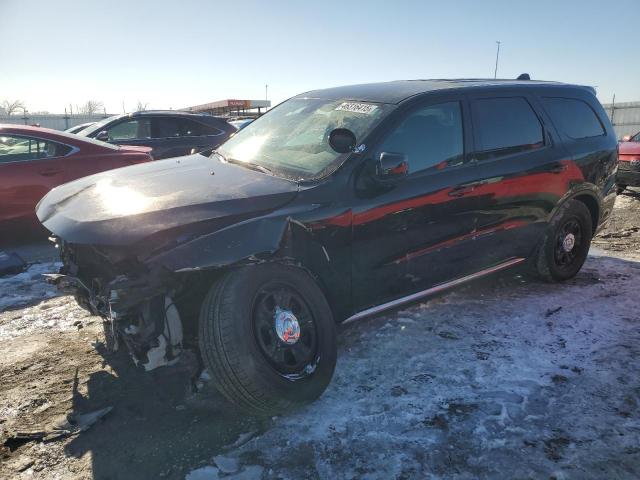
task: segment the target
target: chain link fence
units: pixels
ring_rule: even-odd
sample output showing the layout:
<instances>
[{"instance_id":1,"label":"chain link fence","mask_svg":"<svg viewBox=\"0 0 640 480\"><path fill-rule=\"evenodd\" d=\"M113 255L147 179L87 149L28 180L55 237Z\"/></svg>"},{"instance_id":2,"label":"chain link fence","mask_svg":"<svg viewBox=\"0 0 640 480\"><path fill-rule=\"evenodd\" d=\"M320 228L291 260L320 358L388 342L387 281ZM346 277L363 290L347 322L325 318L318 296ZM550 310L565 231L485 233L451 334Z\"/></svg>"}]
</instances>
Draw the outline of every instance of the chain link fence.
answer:
<instances>
[{"instance_id":1,"label":"chain link fence","mask_svg":"<svg viewBox=\"0 0 640 480\"><path fill-rule=\"evenodd\" d=\"M626 135L634 135L640 131L640 102L626 102L622 103L602 104L613 125L619 140Z\"/></svg>"}]
</instances>

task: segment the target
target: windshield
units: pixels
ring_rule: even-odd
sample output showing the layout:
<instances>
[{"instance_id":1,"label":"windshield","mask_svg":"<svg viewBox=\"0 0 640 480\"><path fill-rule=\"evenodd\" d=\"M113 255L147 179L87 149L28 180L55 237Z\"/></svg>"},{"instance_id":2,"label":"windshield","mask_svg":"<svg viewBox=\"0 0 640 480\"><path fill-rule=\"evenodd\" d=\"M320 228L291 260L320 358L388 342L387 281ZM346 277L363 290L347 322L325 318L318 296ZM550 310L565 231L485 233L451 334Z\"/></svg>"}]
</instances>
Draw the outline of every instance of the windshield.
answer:
<instances>
[{"instance_id":1,"label":"windshield","mask_svg":"<svg viewBox=\"0 0 640 480\"><path fill-rule=\"evenodd\" d=\"M75 134L82 136L87 136L92 134L92 133L101 131L103 126L104 126L116 119L122 116L120 115L116 115L114 116L108 117L98 122L94 123L79 131Z\"/></svg>"},{"instance_id":2,"label":"windshield","mask_svg":"<svg viewBox=\"0 0 640 480\"><path fill-rule=\"evenodd\" d=\"M390 105L349 101L300 98L293 98L276 107L238 132L218 149L218 153L229 161L245 162L259 165L273 172L287 177L301 180L314 178L328 173L339 166L339 161L346 159L346 155L335 152L328 144L329 133L336 128L346 128L354 132L358 145L363 139L391 108Z\"/></svg>"}]
</instances>

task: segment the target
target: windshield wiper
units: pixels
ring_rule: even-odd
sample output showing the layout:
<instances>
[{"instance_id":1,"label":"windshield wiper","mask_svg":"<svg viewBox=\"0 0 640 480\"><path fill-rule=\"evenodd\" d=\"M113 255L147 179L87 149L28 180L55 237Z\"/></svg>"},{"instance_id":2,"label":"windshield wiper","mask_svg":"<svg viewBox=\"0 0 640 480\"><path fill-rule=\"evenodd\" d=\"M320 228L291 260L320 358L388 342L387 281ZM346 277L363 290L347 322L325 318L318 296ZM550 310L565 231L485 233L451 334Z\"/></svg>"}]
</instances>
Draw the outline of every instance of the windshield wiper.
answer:
<instances>
[{"instance_id":1,"label":"windshield wiper","mask_svg":"<svg viewBox=\"0 0 640 480\"><path fill-rule=\"evenodd\" d=\"M243 166L250 169L262 172L268 174L273 175L273 171L266 167L260 164L242 161L236 159L230 158L225 157L217 151L214 151L214 153L220 157L224 162L238 165Z\"/></svg>"}]
</instances>

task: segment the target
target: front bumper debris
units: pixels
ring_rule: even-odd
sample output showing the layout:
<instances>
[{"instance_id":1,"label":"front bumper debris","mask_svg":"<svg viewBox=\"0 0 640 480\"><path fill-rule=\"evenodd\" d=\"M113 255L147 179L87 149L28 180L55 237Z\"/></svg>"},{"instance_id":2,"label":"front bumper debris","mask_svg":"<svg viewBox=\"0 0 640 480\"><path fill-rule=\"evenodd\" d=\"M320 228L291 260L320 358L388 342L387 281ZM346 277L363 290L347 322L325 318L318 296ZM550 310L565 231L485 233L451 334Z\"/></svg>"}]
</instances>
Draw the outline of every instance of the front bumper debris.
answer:
<instances>
[{"instance_id":1,"label":"front bumper debris","mask_svg":"<svg viewBox=\"0 0 640 480\"><path fill-rule=\"evenodd\" d=\"M183 331L181 317L170 293L157 277L154 282L149 278L138 278L132 279L122 274L109 282L92 282L93 289L82 279L76 276L61 274L46 274L46 280L57 287L63 294L73 295L79 305L94 315L102 316L107 346L109 350L116 351L122 342L126 345L136 364L142 366L149 371L159 367L176 363L183 350ZM96 290L95 285L105 285L101 288ZM69 265L62 268L69 270Z\"/></svg>"}]
</instances>

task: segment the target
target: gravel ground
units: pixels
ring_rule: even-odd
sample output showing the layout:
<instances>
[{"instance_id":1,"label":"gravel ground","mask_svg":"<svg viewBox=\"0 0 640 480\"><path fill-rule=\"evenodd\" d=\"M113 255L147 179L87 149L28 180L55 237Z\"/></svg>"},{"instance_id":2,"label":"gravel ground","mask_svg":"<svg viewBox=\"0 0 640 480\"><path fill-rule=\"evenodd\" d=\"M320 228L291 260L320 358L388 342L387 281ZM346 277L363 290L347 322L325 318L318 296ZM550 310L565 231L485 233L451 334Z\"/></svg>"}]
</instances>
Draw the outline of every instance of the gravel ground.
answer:
<instances>
[{"instance_id":1,"label":"gravel ground","mask_svg":"<svg viewBox=\"0 0 640 480\"><path fill-rule=\"evenodd\" d=\"M46 261L33 265L26 273L0 281L0 478L118 479L169 478L192 480L254 478L523 478L640 478L640 317L635 296L640 278L640 194L630 192L619 197L610 225L595 240L595 247L580 275L568 283L553 285L531 281L514 272L493 277L399 311L343 326L339 330L339 358L334 380L321 400L288 415L265 420L246 417L217 395L206 374L193 384L191 362L186 361L163 374L145 374L135 369L125 355L105 355L100 322L43 283L39 274L55 270L56 265ZM83 415L108 407L112 408L94 425Z\"/></svg>"}]
</instances>

